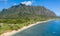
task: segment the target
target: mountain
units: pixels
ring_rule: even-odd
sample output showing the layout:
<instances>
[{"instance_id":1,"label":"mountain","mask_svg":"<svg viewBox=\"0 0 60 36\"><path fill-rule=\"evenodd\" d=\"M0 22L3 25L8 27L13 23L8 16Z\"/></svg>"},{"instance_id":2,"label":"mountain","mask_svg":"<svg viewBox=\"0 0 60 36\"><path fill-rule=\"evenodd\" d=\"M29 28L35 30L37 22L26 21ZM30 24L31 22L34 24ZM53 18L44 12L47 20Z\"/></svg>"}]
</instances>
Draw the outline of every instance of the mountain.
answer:
<instances>
[{"instance_id":1,"label":"mountain","mask_svg":"<svg viewBox=\"0 0 60 36\"><path fill-rule=\"evenodd\" d=\"M46 7L40 6L27 6L23 4L18 4L20 5L16 5L11 7L7 9L3 9L0 13L0 18L23 18L28 17L29 19L29 17L33 18L38 16L51 17L56 17L56 14L52 11L48 9L44 8Z\"/></svg>"}]
</instances>

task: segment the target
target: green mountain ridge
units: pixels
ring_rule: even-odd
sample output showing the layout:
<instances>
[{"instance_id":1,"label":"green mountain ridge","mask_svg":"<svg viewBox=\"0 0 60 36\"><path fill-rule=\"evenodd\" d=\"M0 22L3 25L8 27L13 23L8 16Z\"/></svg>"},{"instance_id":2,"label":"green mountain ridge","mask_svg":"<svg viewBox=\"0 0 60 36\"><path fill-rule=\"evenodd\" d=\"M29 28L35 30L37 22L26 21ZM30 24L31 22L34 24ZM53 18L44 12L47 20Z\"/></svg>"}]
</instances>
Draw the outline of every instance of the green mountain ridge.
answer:
<instances>
[{"instance_id":1,"label":"green mountain ridge","mask_svg":"<svg viewBox=\"0 0 60 36\"><path fill-rule=\"evenodd\" d=\"M18 4L20 5L16 5L11 7L7 9L2 9L4 10L0 11L0 35L4 33L9 31L9 32L13 30L17 30L23 28L21 27L27 26L34 23L48 20L57 16L56 15L53 11L49 11L51 10L44 8L46 7L40 6L27 6L23 4Z\"/></svg>"},{"instance_id":2,"label":"green mountain ridge","mask_svg":"<svg viewBox=\"0 0 60 36\"><path fill-rule=\"evenodd\" d=\"M52 17L56 17L56 15L53 11L49 11L51 10L44 8L46 7L40 6L27 6L23 4L18 4L20 5L16 5L11 7L7 9L3 9L0 13L0 18L19 18L24 17L22 18L27 17L35 17L39 16Z\"/></svg>"}]
</instances>

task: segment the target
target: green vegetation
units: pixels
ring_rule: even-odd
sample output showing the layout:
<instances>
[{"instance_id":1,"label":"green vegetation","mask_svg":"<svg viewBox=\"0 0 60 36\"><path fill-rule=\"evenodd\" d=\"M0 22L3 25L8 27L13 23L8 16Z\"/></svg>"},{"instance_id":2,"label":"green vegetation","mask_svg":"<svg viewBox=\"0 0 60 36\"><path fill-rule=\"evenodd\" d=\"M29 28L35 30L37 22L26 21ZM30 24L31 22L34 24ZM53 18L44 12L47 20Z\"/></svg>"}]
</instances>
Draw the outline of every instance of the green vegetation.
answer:
<instances>
[{"instance_id":1,"label":"green vegetation","mask_svg":"<svg viewBox=\"0 0 60 36\"><path fill-rule=\"evenodd\" d=\"M23 27L23 26L27 26L38 21L42 21L47 20L49 19L42 17L43 18L38 17L40 18L32 19L27 19L29 18L25 19L21 19L23 18L17 19L0 19L0 34L1 34L8 31L17 30Z\"/></svg>"},{"instance_id":2,"label":"green vegetation","mask_svg":"<svg viewBox=\"0 0 60 36\"><path fill-rule=\"evenodd\" d=\"M54 13L48 9L44 8L46 7L38 6L31 6L19 5L15 5L17 6L12 6L12 7L7 9L3 9L0 13L0 34L1 34L8 31L17 30L23 27L23 26L27 26L33 23L40 21L48 20L49 19L56 18L56 17L55 13Z\"/></svg>"},{"instance_id":3,"label":"green vegetation","mask_svg":"<svg viewBox=\"0 0 60 36\"><path fill-rule=\"evenodd\" d=\"M13 18L22 18L20 17L24 18L29 16L29 18L32 17L33 18L38 16L42 16L51 17L56 17L55 13L54 12L50 10L45 8L46 7L40 6L27 6L23 5L25 6L21 5L15 5L17 6L12 6L12 7L7 9L3 9L0 13L0 18L2 19L6 18L4 19Z\"/></svg>"}]
</instances>

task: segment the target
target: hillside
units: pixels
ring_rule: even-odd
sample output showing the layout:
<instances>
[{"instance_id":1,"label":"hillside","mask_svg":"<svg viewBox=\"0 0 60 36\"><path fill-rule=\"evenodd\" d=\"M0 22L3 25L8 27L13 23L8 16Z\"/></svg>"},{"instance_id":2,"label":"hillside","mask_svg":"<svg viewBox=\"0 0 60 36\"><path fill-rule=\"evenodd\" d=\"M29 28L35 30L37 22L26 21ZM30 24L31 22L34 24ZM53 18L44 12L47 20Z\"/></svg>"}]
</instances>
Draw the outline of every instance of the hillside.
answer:
<instances>
[{"instance_id":1,"label":"hillside","mask_svg":"<svg viewBox=\"0 0 60 36\"><path fill-rule=\"evenodd\" d=\"M7 9L3 9L0 13L0 18L19 18L23 17L24 18L26 17L31 18L29 17L33 18L38 16L51 17L56 17L55 13L53 11L49 11L51 10L44 8L46 7L40 6L28 6L21 4L17 5L11 7Z\"/></svg>"},{"instance_id":2,"label":"hillside","mask_svg":"<svg viewBox=\"0 0 60 36\"><path fill-rule=\"evenodd\" d=\"M27 26L31 24L35 23L39 21L41 22L42 21L48 20L57 16L56 15L53 11L49 11L51 10L44 8L46 7L40 6L27 6L23 4L18 4L20 5L16 5L11 7L7 9L2 9L4 10L0 11L0 35L3 33L14 30L17 30L25 26Z\"/></svg>"}]
</instances>

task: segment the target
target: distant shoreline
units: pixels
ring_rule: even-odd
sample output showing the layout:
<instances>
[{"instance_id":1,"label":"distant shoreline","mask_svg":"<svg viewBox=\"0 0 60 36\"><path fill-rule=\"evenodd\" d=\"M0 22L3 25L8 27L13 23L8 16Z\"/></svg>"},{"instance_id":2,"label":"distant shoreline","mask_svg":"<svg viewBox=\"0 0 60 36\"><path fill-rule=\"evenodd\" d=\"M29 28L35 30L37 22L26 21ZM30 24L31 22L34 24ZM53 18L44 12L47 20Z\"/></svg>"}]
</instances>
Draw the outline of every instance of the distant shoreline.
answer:
<instances>
[{"instance_id":1,"label":"distant shoreline","mask_svg":"<svg viewBox=\"0 0 60 36\"><path fill-rule=\"evenodd\" d=\"M23 28L16 30L18 31L14 30L13 31L4 33L1 35L0 36L10 36L17 33L22 31L33 26L38 25L36 24L47 22L52 20L47 20L45 21L37 22L33 24L27 25L29 26L24 26Z\"/></svg>"}]
</instances>

